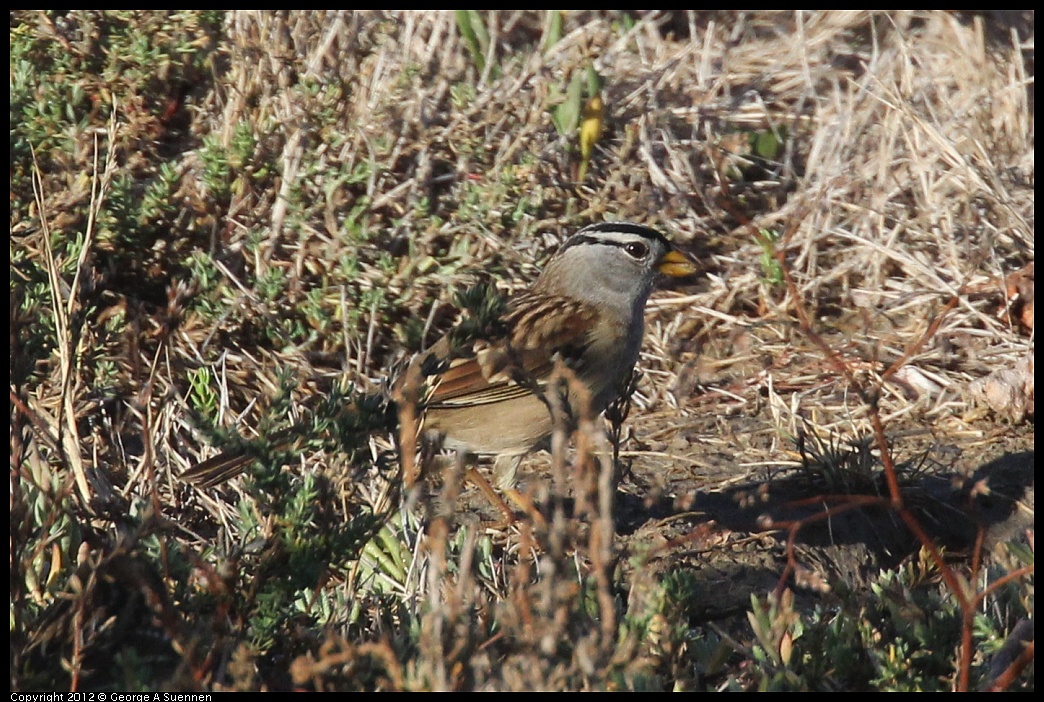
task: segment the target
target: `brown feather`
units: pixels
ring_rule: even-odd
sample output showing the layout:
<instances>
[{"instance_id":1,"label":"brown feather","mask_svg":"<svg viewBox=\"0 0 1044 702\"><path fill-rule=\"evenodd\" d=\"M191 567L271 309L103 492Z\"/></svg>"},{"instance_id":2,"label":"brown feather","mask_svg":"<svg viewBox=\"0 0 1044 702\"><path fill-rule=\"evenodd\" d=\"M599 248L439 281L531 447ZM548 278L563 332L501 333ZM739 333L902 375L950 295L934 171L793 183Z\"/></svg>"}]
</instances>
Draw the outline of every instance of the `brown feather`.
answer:
<instances>
[{"instance_id":1,"label":"brown feather","mask_svg":"<svg viewBox=\"0 0 1044 702\"><path fill-rule=\"evenodd\" d=\"M438 370L432 373L435 382L423 404L427 408L473 406L526 395L537 389L527 380L546 376L552 368L556 354L568 361L578 358L588 343L588 336L597 321L597 311L589 305L566 298L524 291L509 302L509 310L504 317L505 338L475 342L465 356L450 359L450 344L444 338L416 361Z\"/></svg>"}]
</instances>

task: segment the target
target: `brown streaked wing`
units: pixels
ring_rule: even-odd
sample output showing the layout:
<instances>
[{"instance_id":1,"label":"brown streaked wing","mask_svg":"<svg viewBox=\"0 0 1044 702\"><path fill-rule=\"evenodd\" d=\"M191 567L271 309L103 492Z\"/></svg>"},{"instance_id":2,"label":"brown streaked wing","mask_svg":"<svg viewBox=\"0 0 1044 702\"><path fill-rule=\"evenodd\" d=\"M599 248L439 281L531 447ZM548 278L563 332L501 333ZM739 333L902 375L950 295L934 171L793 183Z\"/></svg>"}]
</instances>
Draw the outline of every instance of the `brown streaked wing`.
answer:
<instances>
[{"instance_id":1,"label":"brown streaked wing","mask_svg":"<svg viewBox=\"0 0 1044 702\"><path fill-rule=\"evenodd\" d=\"M580 354L587 343L587 338L597 319L597 312L588 305L562 297L522 293L511 301L511 308L504 318L511 341L476 342L469 357L452 359L427 399L426 406L447 408L480 405L523 396L532 392L531 388L514 380L520 375L535 378L546 377L551 371L555 354L560 353L569 360ZM448 354L448 345L439 343L431 351Z\"/></svg>"},{"instance_id":2,"label":"brown streaked wing","mask_svg":"<svg viewBox=\"0 0 1044 702\"><path fill-rule=\"evenodd\" d=\"M527 292L518 295L505 317L505 323L511 331L511 341L515 348L527 350L547 349L552 355L561 351L582 349L587 343L587 336L597 321L598 311L591 305L564 297Z\"/></svg>"}]
</instances>

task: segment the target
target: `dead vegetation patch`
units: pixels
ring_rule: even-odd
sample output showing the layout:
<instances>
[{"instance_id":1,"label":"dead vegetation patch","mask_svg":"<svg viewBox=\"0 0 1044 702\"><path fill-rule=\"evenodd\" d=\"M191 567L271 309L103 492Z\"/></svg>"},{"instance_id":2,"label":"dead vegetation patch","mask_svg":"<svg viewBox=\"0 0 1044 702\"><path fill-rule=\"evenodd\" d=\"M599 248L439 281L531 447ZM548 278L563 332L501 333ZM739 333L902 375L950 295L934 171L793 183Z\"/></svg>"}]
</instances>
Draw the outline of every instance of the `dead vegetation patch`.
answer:
<instances>
[{"instance_id":1,"label":"dead vegetation patch","mask_svg":"<svg viewBox=\"0 0 1044 702\"><path fill-rule=\"evenodd\" d=\"M11 595L12 685L16 690L287 689L1031 689L1032 549L1034 65L1032 12L658 12L578 11L96 12L14 12L11 22ZM389 377L460 319L465 292L484 282L506 295L525 287L565 234L592 221L620 219L660 227L706 270L696 284L660 294L649 305L640 380L613 442L596 426L578 441L593 450L531 458L523 480L536 507L513 528L492 530L452 462L403 490L391 412L381 398ZM211 491L186 487L176 477L194 463L234 444L258 457L248 477ZM596 94L602 103L593 142L578 137Z\"/></svg>"}]
</instances>

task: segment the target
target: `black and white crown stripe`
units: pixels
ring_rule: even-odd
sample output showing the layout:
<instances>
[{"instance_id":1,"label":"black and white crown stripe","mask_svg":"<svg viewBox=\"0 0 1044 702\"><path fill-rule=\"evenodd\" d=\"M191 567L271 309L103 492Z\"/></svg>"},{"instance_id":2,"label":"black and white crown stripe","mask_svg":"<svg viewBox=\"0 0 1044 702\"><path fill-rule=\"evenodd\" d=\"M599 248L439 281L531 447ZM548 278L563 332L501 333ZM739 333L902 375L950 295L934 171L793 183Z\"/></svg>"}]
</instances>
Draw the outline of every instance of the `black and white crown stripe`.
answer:
<instances>
[{"instance_id":1,"label":"black and white crown stripe","mask_svg":"<svg viewBox=\"0 0 1044 702\"><path fill-rule=\"evenodd\" d=\"M656 230L645 226L623 222L605 222L587 226L568 239L559 250L559 253L573 247L583 244L598 244L623 246L634 241L634 237L657 242L664 248L668 250L672 248L671 244L665 236Z\"/></svg>"}]
</instances>

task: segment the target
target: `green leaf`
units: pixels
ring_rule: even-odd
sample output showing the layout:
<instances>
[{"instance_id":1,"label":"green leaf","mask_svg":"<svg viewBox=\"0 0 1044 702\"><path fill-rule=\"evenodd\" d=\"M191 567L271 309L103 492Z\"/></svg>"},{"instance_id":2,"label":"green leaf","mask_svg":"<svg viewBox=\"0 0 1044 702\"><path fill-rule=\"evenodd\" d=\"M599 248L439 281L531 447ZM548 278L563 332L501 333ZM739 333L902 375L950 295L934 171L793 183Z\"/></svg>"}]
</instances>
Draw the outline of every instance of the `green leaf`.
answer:
<instances>
[{"instance_id":1,"label":"green leaf","mask_svg":"<svg viewBox=\"0 0 1044 702\"><path fill-rule=\"evenodd\" d=\"M582 99L583 79L580 74L575 74L572 79L567 89L565 100L554 108L552 114L552 119L558 132L563 135L573 135L578 128L582 109Z\"/></svg>"},{"instance_id":2,"label":"green leaf","mask_svg":"<svg viewBox=\"0 0 1044 702\"><path fill-rule=\"evenodd\" d=\"M558 43L562 39L563 33L563 23L564 13L559 10L550 10L548 26L543 47L544 51L548 51Z\"/></svg>"},{"instance_id":3,"label":"green leaf","mask_svg":"<svg viewBox=\"0 0 1044 702\"><path fill-rule=\"evenodd\" d=\"M489 44L489 36L481 13L476 10L456 10L455 17L458 29L466 42L477 70L481 73L485 67L485 54Z\"/></svg>"}]
</instances>

